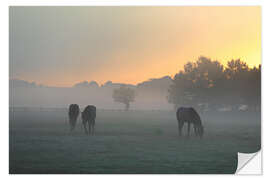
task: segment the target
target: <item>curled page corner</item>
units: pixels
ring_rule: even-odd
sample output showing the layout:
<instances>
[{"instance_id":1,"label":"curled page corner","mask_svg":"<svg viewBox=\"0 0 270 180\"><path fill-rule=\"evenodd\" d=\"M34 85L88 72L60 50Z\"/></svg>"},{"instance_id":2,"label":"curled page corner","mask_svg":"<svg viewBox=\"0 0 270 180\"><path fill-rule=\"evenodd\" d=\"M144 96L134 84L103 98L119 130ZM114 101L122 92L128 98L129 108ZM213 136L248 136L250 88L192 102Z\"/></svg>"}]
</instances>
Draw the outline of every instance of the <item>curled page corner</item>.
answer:
<instances>
[{"instance_id":1,"label":"curled page corner","mask_svg":"<svg viewBox=\"0 0 270 180\"><path fill-rule=\"evenodd\" d=\"M238 162L237 169L235 173L235 174L246 175L260 175L262 174L261 159L261 149L260 151L253 153L242 153L238 152Z\"/></svg>"}]
</instances>

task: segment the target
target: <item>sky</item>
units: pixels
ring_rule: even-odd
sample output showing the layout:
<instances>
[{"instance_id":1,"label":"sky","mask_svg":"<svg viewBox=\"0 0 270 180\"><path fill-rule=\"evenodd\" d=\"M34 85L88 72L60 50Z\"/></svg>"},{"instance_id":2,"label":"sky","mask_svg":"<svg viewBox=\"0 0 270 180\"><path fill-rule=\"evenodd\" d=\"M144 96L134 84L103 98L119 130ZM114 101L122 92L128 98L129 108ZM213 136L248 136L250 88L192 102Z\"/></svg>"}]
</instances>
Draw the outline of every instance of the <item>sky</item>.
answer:
<instances>
[{"instance_id":1,"label":"sky","mask_svg":"<svg viewBox=\"0 0 270 180\"><path fill-rule=\"evenodd\" d=\"M225 64L228 60L240 58L251 66L256 66L261 63L261 9L257 6L213 7L202 6L194 7L182 7L177 7L10 7L9 12L9 70L10 78L14 78L51 86L67 87L82 81L89 81L96 80L100 85L108 81L136 84L151 78L158 78L168 75L172 77L182 69L184 64L190 61L194 61L200 56L205 56L214 60L218 60Z\"/></svg>"}]
</instances>

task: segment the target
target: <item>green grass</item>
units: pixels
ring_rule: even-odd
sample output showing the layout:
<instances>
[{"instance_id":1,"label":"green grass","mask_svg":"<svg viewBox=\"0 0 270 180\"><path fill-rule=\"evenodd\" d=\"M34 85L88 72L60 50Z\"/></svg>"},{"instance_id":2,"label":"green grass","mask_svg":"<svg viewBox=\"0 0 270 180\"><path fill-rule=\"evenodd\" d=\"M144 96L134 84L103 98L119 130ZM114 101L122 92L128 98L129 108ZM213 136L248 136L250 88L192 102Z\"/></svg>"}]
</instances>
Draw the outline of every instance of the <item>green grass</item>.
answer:
<instances>
[{"instance_id":1,"label":"green grass","mask_svg":"<svg viewBox=\"0 0 270 180\"><path fill-rule=\"evenodd\" d=\"M67 116L66 112L14 112L10 113L10 173L28 173L55 173L60 174L69 173L100 173L105 174L118 173L171 173L175 174L182 173L234 173L237 166L237 152L257 152L260 148L260 115L253 113L210 113L202 115L203 123L205 127L205 135L203 139L199 139L193 136L189 137L178 137L176 116L174 112L158 111L153 112L149 111L116 112L110 111L98 111L96 122L96 136L86 136L83 132L79 118L75 132L71 134L68 133L69 128L67 122Z\"/></svg>"}]
</instances>

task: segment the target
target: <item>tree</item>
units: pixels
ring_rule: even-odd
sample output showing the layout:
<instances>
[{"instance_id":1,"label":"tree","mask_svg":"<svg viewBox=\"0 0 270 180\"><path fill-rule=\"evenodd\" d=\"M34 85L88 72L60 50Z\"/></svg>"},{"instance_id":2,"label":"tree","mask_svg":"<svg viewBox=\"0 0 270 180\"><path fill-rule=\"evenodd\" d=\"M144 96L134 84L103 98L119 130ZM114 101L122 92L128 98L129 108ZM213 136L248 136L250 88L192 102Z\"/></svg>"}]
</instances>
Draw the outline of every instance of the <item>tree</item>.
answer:
<instances>
[{"instance_id":1,"label":"tree","mask_svg":"<svg viewBox=\"0 0 270 180\"><path fill-rule=\"evenodd\" d=\"M215 85L217 81L219 81L223 78L223 66L217 61L212 61L211 59L201 56L195 63L189 62L184 65L184 71L180 71L179 73L174 76L173 82L169 89L169 94L168 99L169 103L175 104L176 107L181 106L199 106L199 104L209 105L210 104L215 104L216 98L215 89L216 89Z\"/></svg>"},{"instance_id":2,"label":"tree","mask_svg":"<svg viewBox=\"0 0 270 180\"><path fill-rule=\"evenodd\" d=\"M177 74L176 74L172 81L172 83L169 88L168 91L169 93L168 98L168 102L174 104L175 108L177 108L180 106L187 106L193 104L194 96L195 95L191 92L192 86L192 81L188 79L188 75L183 71L181 71Z\"/></svg>"},{"instance_id":3,"label":"tree","mask_svg":"<svg viewBox=\"0 0 270 180\"><path fill-rule=\"evenodd\" d=\"M252 84L253 85L249 84L250 85L249 94L246 96L250 97L248 98L248 102L249 106L253 106L255 111L258 110L260 110L261 104L261 65L258 66L260 67L252 67L254 68L250 70L250 81L254 83Z\"/></svg>"},{"instance_id":4,"label":"tree","mask_svg":"<svg viewBox=\"0 0 270 180\"><path fill-rule=\"evenodd\" d=\"M256 109L256 107L260 106L260 93L261 89L260 80L261 75L260 70L260 65L259 68L253 67L255 68L249 68L249 66L244 62L239 59L235 59L237 60L232 60L227 63L227 67L224 71L224 73L226 77L226 90L228 95L229 93L230 97L226 99L233 108L238 111L238 107L242 104L248 105L249 109L253 109L252 108Z\"/></svg>"},{"instance_id":5,"label":"tree","mask_svg":"<svg viewBox=\"0 0 270 180\"><path fill-rule=\"evenodd\" d=\"M115 102L117 102L125 104L125 109L126 111L129 110L130 104L131 101L132 103L135 99L135 92L134 90L123 85L120 88L114 89L112 97L113 98Z\"/></svg>"},{"instance_id":6,"label":"tree","mask_svg":"<svg viewBox=\"0 0 270 180\"><path fill-rule=\"evenodd\" d=\"M172 84L169 88L168 102L173 104L177 107L182 106L194 106L200 109L201 105L205 105L211 109L216 109L220 107L229 106L238 111L239 105L248 105L249 108L260 109L261 91L261 66L251 68L244 62L239 59L229 61L224 69L223 65L219 62L202 56L194 63L189 62L184 65L184 70L175 75L174 79L172 79Z\"/></svg>"}]
</instances>

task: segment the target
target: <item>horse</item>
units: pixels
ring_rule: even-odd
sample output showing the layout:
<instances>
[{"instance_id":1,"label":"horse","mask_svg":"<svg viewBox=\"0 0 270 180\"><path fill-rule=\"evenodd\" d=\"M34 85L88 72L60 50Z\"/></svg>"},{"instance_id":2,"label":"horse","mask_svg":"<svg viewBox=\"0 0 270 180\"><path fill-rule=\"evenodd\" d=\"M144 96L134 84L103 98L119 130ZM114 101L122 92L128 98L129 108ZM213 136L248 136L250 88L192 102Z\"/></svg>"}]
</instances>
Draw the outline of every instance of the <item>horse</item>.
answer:
<instances>
[{"instance_id":1,"label":"horse","mask_svg":"<svg viewBox=\"0 0 270 180\"><path fill-rule=\"evenodd\" d=\"M70 104L69 109L69 113L68 111L69 116L70 132L74 130L77 120L78 117L80 112L79 106L76 104Z\"/></svg>"},{"instance_id":2,"label":"horse","mask_svg":"<svg viewBox=\"0 0 270 180\"><path fill-rule=\"evenodd\" d=\"M84 110L81 115L82 119L82 122L84 127L85 133L90 135L91 134L93 135L94 134L94 130L96 114L96 107L92 105L88 105ZM88 124L88 130L87 127L87 122Z\"/></svg>"},{"instance_id":3,"label":"horse","mask_svg":"<svg viewBox=\"0 0 270 180\"><path fill-rule=\"evenodd\" d=\"M202 138L204 131L204 127L203 127L201 119L199 115L195 110L194 108L190 107L181 107L177 109L176 116L178 121L178 125L179 135L180 137L182 134L182 129L185 122L188 123L188 138L190 135L190 125L193 124L195 135L196 136L200 136L198 137Z\"/></svg>"}]
</instances>

